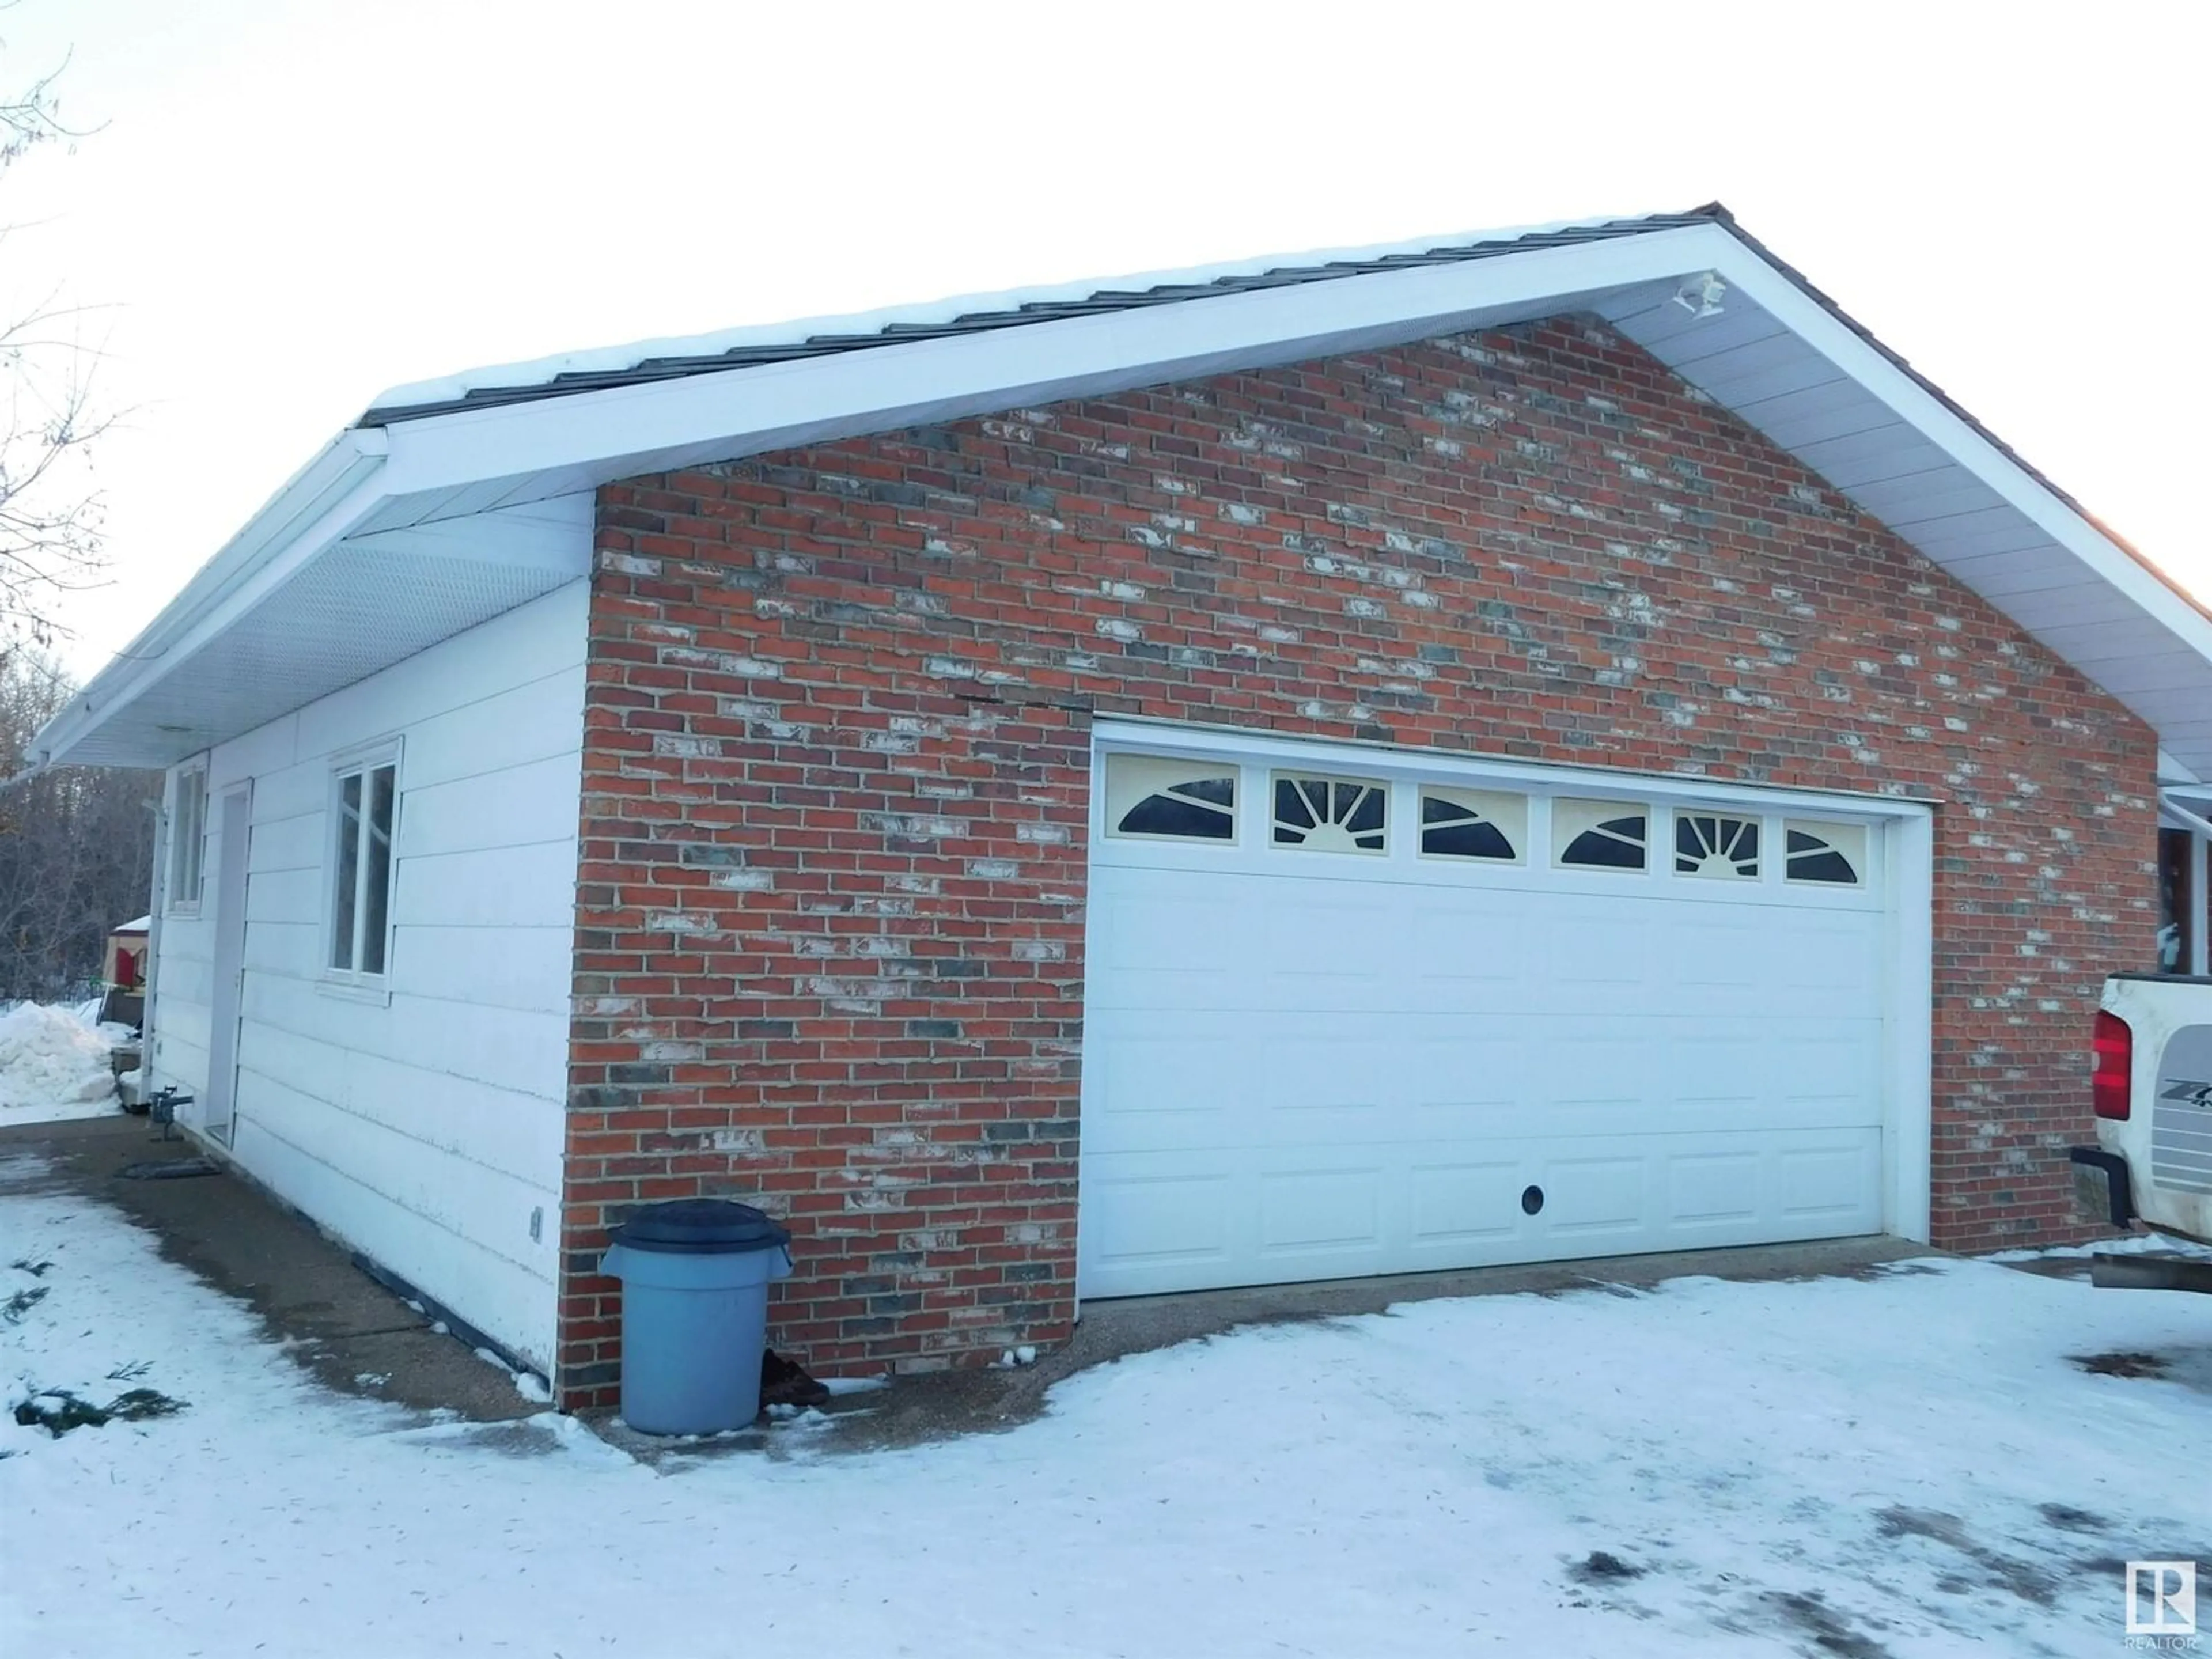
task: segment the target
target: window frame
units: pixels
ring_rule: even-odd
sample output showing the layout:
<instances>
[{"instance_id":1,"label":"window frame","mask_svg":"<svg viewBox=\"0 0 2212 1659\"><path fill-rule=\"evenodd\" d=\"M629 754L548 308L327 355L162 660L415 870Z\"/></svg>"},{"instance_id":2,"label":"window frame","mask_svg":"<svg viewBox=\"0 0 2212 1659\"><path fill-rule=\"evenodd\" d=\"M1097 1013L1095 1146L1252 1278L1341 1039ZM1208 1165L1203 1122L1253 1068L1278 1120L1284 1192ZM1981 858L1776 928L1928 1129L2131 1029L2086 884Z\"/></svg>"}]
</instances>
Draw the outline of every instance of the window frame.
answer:
<instances>
[{"instance_id":1,"label":"window frame","mask_svg":"<svg viewBox=\"0 0 2212 1659\"><path fill-rule=\"evenodd\" d=\"M1769 867L1770 821L1773 815L1754 809L1689 805L1673 808L1669 815L1666 870L1669 875L1683 879L1755 884L1764 882ZM1717 842L1701 854L1686 854L1680 846L1685 825L1701 845L1707 839L1696 823L1702 818L1713 822L1712 838ZM1753 848L1747 857L1739 857L1736 853L1747 830ZM1723 860L1724 868L1705 867L1712 858ZM1692 868L1682 869L1685 858L1692 861ZM1747 871L1739 866L1745 862L1753 866ZM1724 826L1735 825L1733 836Z\"/></svg>"},{"instance_id":2,"label":"window frame","mask_svg":"<svg viewBox=\"0 0 2212 1659\"><path fill-rule=\"evenodd\" d=\"M1110 839L1203 848L1235 848L1243 835L1243 785L1241 765L1131 750L1107 753L1099 785L1103 805L1102 833ZM1197 836L1122 829L1121 821L1156 795L1218 814L1229 832L1224 836ZM1195 781L1212 781L1225 777L1231 785L1231 799L1225 807L1173 792ZM1136 790L1117 811L1114 799L1125 783Z\"/></svg>"},{"instance_id":3,"label":"window frame","mask_svg":"<svg viewBox=\"0 0 2212 1659\"><path fill-rule=\"evenodd\" d=\"M1780 875L1784 884L1799 889L1816 889L1836 892L1865 891L1871 887L1877 842L1875 834L1868 824L1851 820L1816 818L1804 816L1784 816L1780 820ZM1838 856L1853 874L1853 880L1847 883L1796 874L1791 866L1798 860L1826 855ZM1793 852L1789 843L1793 835L1810 836L1823 843L1820 848Z\"/></svg>"},{"instance_id":4,"label":"window frame","mask_svg":"<svg viewBox=\"0 0 2212 1659\"><path fill-rule=\"evenodd\" d=\"M1235 773L1238 823L1234 839L1183 841L1117 831L1106 787L1093 787L1088 807L1092 858L1103 867L1228 871L1266 876L1285 873L1284 853L1319 849L1273 842L1273 786L1279 774L1389 784L1382 849L1327 861L1332 879L1436 882L1452 890L1673 890L1722 904L1789 904L1844 909L1886 908L1892 902L1889 842L1899 825L1925 824L1928 805L1900 797L1864 797L1736 784L1693 775L1650 775L1472 755L1390 750L1259 732L1117 718L1100 721L1091 748L1095 780L1119 757ZM1524 799L1528 817L1520 860L1431 854L1422 844L1422 793L1429 788ZM1675 811L1697 811L1760 821L1760 872L1755 878L1697 879L1674 872L1670 832ZM1804 817L1866 835L1868 859L1856 885L1795 881L1783 886L1782 819ZM1553 851L1556 821L1580 802L1609 817L1625 813L1645 818L1642 866L1560 865Z\"/></svg>"},{"instance_id":5,"label":"window frame","mask_svg":"<svg viewBox=\"0 0 2212 1659\"><path fill-rule=\"evenodd\" d=\"M1396 781L1388 775L1360 775L1317 769L1270 767L1267 773L1264 846L1271 852L1346 855L1370 860L1389 858L1394 843L1393 823L1397 816L1393 805ZM1285 841L1279 837L1284 823L1276 807L1282 786L1287 783L1298 793L1304 809L1310 816L1316 811L1310 797L1305 793L1306 785L1321 784L1329 792L1328 814L1305 829L1309 836L1324 828L1340 829L1346 836L1378 836L1381 844L1374 847L1350 846L1315 846L1309 841ZM1346 786L1364 792L1355 799L1352 810L1356 812L1370 794L1380 803L1381 821L1373 830L1355 831L1344 828L1344 821L1334 816L1334 791Z\"/></svg>"},{"instance_id":6,"label":"window frame","mask_svg":"<svg viewBox=\"0 0 2212 1659\"><path fill-rule=\"evenodd\" d=\"M171 793L168 827L167 867L164 873L164 914L186 918L200 915L204 894L204 866L210 777L210 757L204 755L175 768ZM186 823L185 793L188 785L195 786L195 808ZM184 897L185 860L190 859L191 896Z\"/></svg>"},{"instance_id":7,"label":"window frame","mask_svg":"<svg viewBox=\"0 0 2212 1659\"><path fill-rule=\"evenodd\" d=\"M2162 817L2157 827L2155 854L2157 897L2154 972L2162 975L2202 976L2212 973L2212 838L2194 828L2168 822ZM2172 929L2176 956L2169 966L2163 953L2168 929ZM2185 811L2197 805L2184 802Z\"/></svg>"},{"instance_id":8,"label":"window frame","mask_svg":"<svg viewBox=\"0 0 2212 1659\"><path fill-rule=\"evenodd\" d=\"M327 988L360 992L380 997L388 995L392 975L403 793L400 740L397 737L343 751L331 758L326 787L325 854L321 872L320 982ZM351 966L336 965L344 814L342 792L348 778L361 778L364 825L374 774L387 768L392 771L391 811L386 837L382 966L374 972L362 967L368 931L359 925L367 912L369 860L357 853L354 875Z\"/></svg>"},{"instance_id":9,"label":"window frame","mask_svg":"<svg viewBox=\"0 0 2212 1659\"><path fill-rule=\"evenodd\" d=\"M1608 878L1649 878L1671 872L1671 859L1664 865L1654 855L1657 825L1673 823L1662 804L1645 799L1562 793L1550 795L1547 830L1550 844L1549 868L1579 877L1592 874ZM1640 861L1633 865L1571 861L1566 855L1571 848L1585 835L1597 834L1622 846L1634 845L1615 833L1602 830L1610 818L1641 817L1644 825ZM1606 814L1592 813L1589 823L1563 839L1559 811L1563 806L1613 809Z\"/></svg>"},{"instance_id":10,"label":"window frame","mask_svg":"<svg viewBox=\"0 0 2212 1659\"><path fill-rule=\"evenodd\" d=\"M1414 857L1450 866L1487 866L1492 868L1528 868L1534 817L1529 793L1420 779L1412 781ZM1425 842L1430 830L1458 826L1430 823L1427 818L1427 802L1433 798L1457 808L1474 821L1491 824L1514 850L1505 858L1431 851ZM1480 799L1485 805L1470 808L1465 804L1468 798ZM1510 811L1492 811L1497 806L1510 807Z\"/></svg>"}]
</instances>

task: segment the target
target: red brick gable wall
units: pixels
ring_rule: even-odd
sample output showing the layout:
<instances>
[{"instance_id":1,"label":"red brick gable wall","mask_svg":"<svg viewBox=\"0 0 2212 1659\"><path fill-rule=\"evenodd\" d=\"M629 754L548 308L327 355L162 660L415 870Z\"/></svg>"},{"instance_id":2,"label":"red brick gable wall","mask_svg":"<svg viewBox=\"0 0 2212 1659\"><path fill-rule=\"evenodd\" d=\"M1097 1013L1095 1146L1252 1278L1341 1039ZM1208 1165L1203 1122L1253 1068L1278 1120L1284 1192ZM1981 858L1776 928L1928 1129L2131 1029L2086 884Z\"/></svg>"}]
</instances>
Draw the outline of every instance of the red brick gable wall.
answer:
<instances>
[{"instance_id":1,"label":"red brick gable wall","mask_svg":"<svg viewBox=\"0 0 2212 1659\"><path fill-rule=\"evenodd\" d=\"M609 1403L617 1371L615 1288L593 1268L607 1224L634 1202L703 1193L755 1199L792 1218L801 1269L778 1295L774 1340L829 1371L967 1362L1067 1333L1073 1301L1089 720L1119 712L1588 765L1701 771L1718 779L1898 792L1936 799L1935 1224L1938 1243L1971 1248L2071 1236L2062 1148L2086 1133L2085 1025L2102 974L2149 957L2154 742L2136 720L1788 459L1596 323L1564 320L776 454L603 489L592 611L561 1357L564 1402Z\"/></svg>"}]
</instances>

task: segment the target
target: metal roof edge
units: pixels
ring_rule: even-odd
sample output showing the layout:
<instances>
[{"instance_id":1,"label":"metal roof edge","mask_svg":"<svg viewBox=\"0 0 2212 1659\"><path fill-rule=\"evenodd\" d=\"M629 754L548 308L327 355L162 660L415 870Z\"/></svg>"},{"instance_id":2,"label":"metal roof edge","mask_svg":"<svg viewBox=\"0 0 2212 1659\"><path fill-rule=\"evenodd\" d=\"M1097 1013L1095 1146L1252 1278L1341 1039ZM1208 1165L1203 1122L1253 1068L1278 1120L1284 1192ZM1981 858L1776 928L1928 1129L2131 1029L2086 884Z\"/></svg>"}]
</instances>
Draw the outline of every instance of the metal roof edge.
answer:
<instances>
[{"instance_id":1,"label":"metal roof edge","mask_svg":"<svg viewBox=\"0 0 2212 1659\"><path fill-rule=\"evenodd\" d=\"M357 424L372 427L813 357L851 353L936 338L1053 322L1074 316L1133 310L1280 287L1340 280L1381 270L1463 262L1730 220L1718 203L1683 213L1605 217L1415 239L1391 244L1263 256L1211 265L958 296L874 312L795 320L698 336L641 341L601 351L576 352L392 388L374 402ZM471 386L471 380L511 374L523 378ZM622 366L584 367L598 357L628 360Z\"/></svg>"}]
</instances>

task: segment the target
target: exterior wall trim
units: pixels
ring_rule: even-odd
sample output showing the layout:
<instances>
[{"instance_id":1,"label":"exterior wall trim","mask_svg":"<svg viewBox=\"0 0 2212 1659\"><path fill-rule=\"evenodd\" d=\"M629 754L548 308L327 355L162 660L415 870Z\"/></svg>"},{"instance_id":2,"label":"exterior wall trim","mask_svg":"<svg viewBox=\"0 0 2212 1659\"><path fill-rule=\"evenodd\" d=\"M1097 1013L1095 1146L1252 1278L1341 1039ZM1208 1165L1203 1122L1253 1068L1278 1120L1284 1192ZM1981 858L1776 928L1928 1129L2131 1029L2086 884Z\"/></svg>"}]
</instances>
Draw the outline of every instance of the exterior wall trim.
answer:
<instances>
[{"instance_id":1,"label":"exterior wall trim","mask_svg":"<svg viewBox=\"0 0 2212 1659\"><path fill-rule=\"evenodd\" d=\"M1884 1136L1886 1228L1890 1234L1916 1243L1931 1243L1933 1235L1934 1082L1933 1045L1936 930L1934 878L1935 816L1925 807L1893 815L1887 831L1887 864L1894 891L1890 920L1894 936L1887 956L1898 981L1892 987L1889 1096L1893 1133Z\"/></svg>"}]
</instances>

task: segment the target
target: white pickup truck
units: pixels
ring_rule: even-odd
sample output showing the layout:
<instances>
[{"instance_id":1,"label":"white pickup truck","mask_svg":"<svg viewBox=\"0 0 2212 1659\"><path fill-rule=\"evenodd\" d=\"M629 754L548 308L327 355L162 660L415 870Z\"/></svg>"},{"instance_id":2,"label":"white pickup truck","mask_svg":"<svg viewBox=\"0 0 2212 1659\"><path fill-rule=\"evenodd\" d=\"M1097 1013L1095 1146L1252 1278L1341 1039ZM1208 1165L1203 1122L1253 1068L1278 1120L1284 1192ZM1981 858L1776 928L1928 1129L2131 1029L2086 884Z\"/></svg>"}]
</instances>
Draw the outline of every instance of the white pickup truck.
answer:
<instances>
[{"instance_id":1,"label":"white pickup truck","mask_svg":"<svg viewBox=\"0 0 2212 1659\"><path fill-rule=\"evenodd\" d=\"M2113 975L2106 984L2094 1031L2093 1105L2098 1121L2098 1146L2072 1148L2077 1198L2087 1212L2124 1230L2138 1220L2157 1231L2212 1245L2212 975L2127 974ZM2181 1289L2212 1292L2212 1260L2148 1254L2093 1256L2093 1279L2100 1286Z\"/></svg>"}]
</instances>

